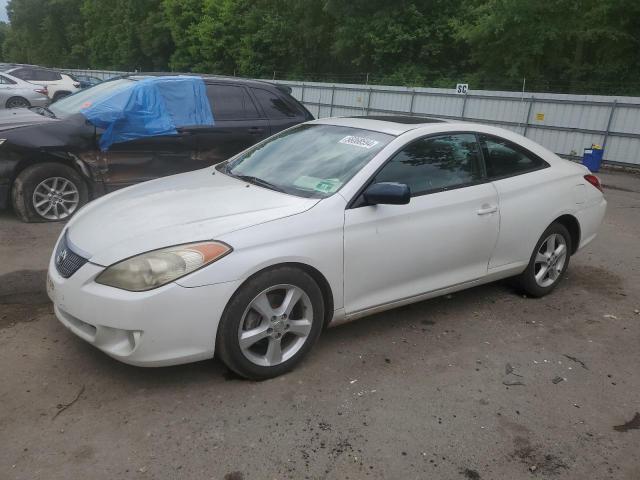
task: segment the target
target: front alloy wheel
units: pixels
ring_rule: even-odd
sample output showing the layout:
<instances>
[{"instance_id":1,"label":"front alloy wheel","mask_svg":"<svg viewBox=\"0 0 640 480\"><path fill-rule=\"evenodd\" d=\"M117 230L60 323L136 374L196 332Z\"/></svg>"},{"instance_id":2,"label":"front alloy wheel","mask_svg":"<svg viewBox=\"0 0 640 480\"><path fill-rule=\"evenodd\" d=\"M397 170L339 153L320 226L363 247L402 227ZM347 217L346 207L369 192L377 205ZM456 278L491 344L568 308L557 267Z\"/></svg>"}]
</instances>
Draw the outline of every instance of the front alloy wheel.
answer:
<instances>
[{"instance_id":1,"label":"front alloy wheel","mask_svg":"<svg viewBox=\"0 0 640 480\"><path fill-rule=\"evenodd\" d=\"M67 220L85 204L89 198L88 186L77 171L65 164L53 162L35 162L20 172L16 178L12 187L12 203L16 214L24 221L29 222L56 221Z\"/></svg>"},{"instance_id":2,"label":"front alloy wheel","mask_svg":"<svg viewBox=\"0 0 640 480\"><path fill-rule=\"evenodd\" d=\"M43 180L35 187L32 198L33 206L35 210L42 218L53 221L65 219L73 214L76 210L80 202L80 193L77 187L72 180L61 177L51 177Z\"/></svg>"},{"instance_id":3,"label":"front alloy wheel","mask_svg":"<svg viewBox=\"0 0 640 480\"><path fill-rule=\"evenodd\" d=\"M293 285L284 284L271 287L260 293L248 306L239 325L238 340L243 355L250 361L258 366L272 367L287 361L301 349L311 332L313 313L313 308L309 296L301 289Z\"/></svg>"},{"instance_id":4,"label":"front alloy wheel","mask_svg":"<svg viewBox=\"0 0 640 480\"><path fill-rule=\"evenodd\" d=\"M319 336L324 322L324 306L322 293L318 285L310 275L301 269L291 266L281 266L258 273L245 282L229 301L221 319L216 340L216 351L221 360L233 371L244 377L254 379L264 379L277 376L290 370L297 365L311 348Z\"/></svg>"}]
</instances>

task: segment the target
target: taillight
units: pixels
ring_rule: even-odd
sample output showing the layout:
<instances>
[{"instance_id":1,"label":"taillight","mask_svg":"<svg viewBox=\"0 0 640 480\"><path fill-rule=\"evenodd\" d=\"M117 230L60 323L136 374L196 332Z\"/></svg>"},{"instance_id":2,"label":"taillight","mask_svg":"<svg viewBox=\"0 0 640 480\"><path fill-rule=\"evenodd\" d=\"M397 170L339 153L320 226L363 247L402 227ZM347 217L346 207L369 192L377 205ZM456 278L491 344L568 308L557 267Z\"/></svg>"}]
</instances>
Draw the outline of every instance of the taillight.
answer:
<instances>
[{"instance_id":1,"label":"taillight","mask_svg":"<svg viewBox=\"0 0 640 480\"><path fill-rule=\"evenodd\" d=\"M587 180L589 183L602 192L603 192L603 189L601 184L598 178L594 175L589 174L584 176L585 180Z\"/></svg>"},{"instance_id":2,"label":"taillight","mask_svg":"<svg viewBox=\"0 0 640 480\"><path fill-rule=\"evenodd\" d=\"M46 95L48 95L48 89L46 88L43 88L39 89L35 89L34 91L41 94Z\"/></svg>"}]
</instances>

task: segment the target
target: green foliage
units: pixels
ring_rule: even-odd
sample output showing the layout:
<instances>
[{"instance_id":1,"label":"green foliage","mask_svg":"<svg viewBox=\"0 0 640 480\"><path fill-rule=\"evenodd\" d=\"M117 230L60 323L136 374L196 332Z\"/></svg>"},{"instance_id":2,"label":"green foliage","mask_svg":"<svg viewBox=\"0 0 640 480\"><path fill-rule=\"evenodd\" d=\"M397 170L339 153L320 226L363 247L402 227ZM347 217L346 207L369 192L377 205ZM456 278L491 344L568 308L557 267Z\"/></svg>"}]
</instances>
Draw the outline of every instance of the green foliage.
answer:
<instances>
[{"instance_id":1,"label":"green foliage","mask_svg":"<svg viewBox=\"0 0 640 480\"><path fill-rule=\"evenodd\" d=\"M465 15L450 20L457 37L468 45L476 80L492 84L503 82L521 81L525 76L530 86L558 91L607 90L620 92L620 88L627 83L638 91L640 24L640 3L635 0L477 0L469 2Z\"/></svg>"},{"instance_id":2,"label":"green foliage","mask_svg":"<svg viewBox=\"0 0 640 480\"><path fill-rule=\"evenodd\" d=\"M81 67L126 70L164 70L205 72L251 76L317 80L365 82L410 85L451 86L464 79L474 88L519 89L525 76L531 88L564 91L640 91L640 1L631 0L397 0L189 0L10 0L8 7L10 26L0 25L0 53L3 60L66 67Z\"/></svg>"}]
</instances>

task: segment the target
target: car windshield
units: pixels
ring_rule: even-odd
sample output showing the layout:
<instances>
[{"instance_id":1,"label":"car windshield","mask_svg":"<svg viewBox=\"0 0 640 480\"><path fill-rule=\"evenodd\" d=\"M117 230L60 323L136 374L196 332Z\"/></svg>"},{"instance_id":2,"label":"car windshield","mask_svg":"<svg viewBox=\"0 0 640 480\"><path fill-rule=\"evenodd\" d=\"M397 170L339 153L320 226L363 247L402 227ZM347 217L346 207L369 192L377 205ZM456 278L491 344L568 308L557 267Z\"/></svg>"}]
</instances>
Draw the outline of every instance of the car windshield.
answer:
<instances>
[{"instance_id":1,"label":"car windshield","mask_svg":"<svg viewBox=\"0 0 640 480\"><path fill-rule=\"evenodd\" d=\"M83 109L88 108L98 100L105 96L133 85L134 80L126 79L118 79L116 80L106 81L80 91L74 94L63 98L50 105L49 108L57 117L62 118L78 113Z\"/></svg>"},{"instance_id":2,"label":"car windshield","mask_svg":"<svg viewBox=\"0 0 640 480\"><path fill-rule=\"evenodd\" d=\"M293 128L272 137L234 158L219 168L222 172L268 188L303 197L323 198L334 194L386 145L395 137L391 135L373 131L341 126L310 124L305 124Z\"/></svg>"}]
</instances>

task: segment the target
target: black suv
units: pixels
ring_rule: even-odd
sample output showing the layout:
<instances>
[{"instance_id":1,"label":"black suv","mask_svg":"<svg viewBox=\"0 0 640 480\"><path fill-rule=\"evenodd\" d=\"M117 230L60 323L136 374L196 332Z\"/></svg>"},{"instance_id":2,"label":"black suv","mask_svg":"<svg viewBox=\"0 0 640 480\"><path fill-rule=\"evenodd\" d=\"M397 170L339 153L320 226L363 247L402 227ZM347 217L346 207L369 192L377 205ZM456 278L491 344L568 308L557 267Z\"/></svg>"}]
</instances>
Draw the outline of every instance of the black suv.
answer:
<instances>
[{"instance_id":1,"label":"black suv","mask_svg":"<svg viewBox=\"0 0 640 480\"><path fill-rule=\"evenodd\" d=\"M272 83L228 77L202 76L216 124L177 128L177 134L146 137L113 144L105 151L100 151L99 142L103 131L93 125L79 112L117 86L117 82L134 82L161 74L135 74L104 82L53 103L49 108L36 107L0 111L0 209L12 204L15 212L23 221L57 221L69 217L83 204L91 199L114 190L151 179L198 169L221 162L261 140L291 126L313 119L312 115L290 95L290 89Z\"/></svg>"}]
</instances>

